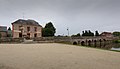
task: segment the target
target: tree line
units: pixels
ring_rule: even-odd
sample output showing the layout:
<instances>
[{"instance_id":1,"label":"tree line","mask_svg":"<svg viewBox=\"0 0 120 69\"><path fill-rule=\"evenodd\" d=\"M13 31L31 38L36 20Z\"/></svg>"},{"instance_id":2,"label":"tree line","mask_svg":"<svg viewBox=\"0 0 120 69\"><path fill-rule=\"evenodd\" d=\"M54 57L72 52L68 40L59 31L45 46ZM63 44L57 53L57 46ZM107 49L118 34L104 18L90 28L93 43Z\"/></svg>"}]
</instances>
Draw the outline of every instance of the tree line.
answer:
<instances>
[{"instance_id":1,"label":"tree line","mask_svg":"<svg viewBox=\"0 0 120 69\"><path fill-rule=\"evenodd\" d=\"M46 24L44 28L43 26L42 32L42 36L45 37L50 37L55 36L56 30L56 29L52 23L53 22L50 22ZM84 30L86 31L82 31L82 35L79 34L81 33L75 34L77 35L72 35L72 37L87 36L100 36L99 32L97 31L95 31L95 34L89 30Z\"/></svg>"},{"instance_id":2,"label":"tree line","mask_svg":"<svg viewBox=\"0 0 120 69\"><path fill-rule=\"evenodd\" d=\"M72 35L72 37L76 37L83 36L100 36L99 32L97 31L95 31L95 34L89 30L85 30L84 32L83 30L81 36L80 33L76 34L77 35Z\"/></svg>"},{"instance_id":3,"label":"tree line","mask_svg":"<svg viewBox=\"0 0 120 69\"><path fill-rule=\"evenodd\" d=\"M119 36L120 38L120 32L116 31L114 32L113 33L114 36Z\"/></svg>"},{"instance_id":4,"label":"tree line","mask_svg":"<svg viewBox=\"0 0 120 69\"><path fill-rule=\"evenodd\" d=\"M45 37L50 37L55 36L56 30L56 29L52 23L53 22L48 22L45 26L44 28L43 26L42 32L42 36ZM82 31L82 34L78 33L70 36L73 37L86 36L100 36L100 34L97 30L94 32L93 32L90 30L84 30L86 31ZM113 32L113 34L112 32L113 36L119 36L120 38L120 32Z\"/></svg>"}]
</instances>

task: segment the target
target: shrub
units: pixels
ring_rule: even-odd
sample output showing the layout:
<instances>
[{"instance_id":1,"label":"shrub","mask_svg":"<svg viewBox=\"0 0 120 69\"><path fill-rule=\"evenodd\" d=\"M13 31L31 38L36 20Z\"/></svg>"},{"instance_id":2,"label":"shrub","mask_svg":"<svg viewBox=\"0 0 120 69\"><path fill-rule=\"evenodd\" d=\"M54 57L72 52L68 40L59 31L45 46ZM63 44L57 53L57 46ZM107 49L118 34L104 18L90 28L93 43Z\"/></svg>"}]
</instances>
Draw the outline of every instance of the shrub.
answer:
<instances>
[{"instance_id":1,"label":"shrub","mask_svg":"<svg viewBox=\"0 0 120 69\"><path fill-rule=\"evenodd\" d=\"M112 42L116 43L120 43L120 40L115 40Z\"/></svg>"}]
</instances>

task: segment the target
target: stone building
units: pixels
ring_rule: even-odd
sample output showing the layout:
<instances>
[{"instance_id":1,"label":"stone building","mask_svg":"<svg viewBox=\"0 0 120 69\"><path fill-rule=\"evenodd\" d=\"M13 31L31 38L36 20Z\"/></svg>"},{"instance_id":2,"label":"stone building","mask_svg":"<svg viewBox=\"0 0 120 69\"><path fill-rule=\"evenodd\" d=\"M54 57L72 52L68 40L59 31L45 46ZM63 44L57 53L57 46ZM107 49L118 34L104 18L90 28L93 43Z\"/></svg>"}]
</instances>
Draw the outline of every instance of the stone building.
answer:
<instances>
[{"instance_id":1,"label":"stone building","mask_svg":"<svg viewBox=\"0 0 120 69\"><path fill-rule=\"evenodd\" d=\"M12 23L12 32L13 38L18 38L25 37L29 38L42 37L42 27L43 26L39 25L39 23L33 20L26 20L20 19Z\"/></svg>"},{"instance_id":2,"label":"stone building","mask_svg":"<svg viewBox=\"0 0 120 69\"><path fill-rule=\"evenodd\" d=\"M99 35L101 36L106 37L113 37L113 34L110 32L103 32Z\"/></svg>"},{"instance_id":3,"label":"stone building","mask_svg":"<svg viewBox=\"0 0 120 69\"><path fill-rule=\"evenodd\" d=\"M0 33L1 37L7 37L7 27L5 26L0 26Z\"/></svg>"}]
</instances>

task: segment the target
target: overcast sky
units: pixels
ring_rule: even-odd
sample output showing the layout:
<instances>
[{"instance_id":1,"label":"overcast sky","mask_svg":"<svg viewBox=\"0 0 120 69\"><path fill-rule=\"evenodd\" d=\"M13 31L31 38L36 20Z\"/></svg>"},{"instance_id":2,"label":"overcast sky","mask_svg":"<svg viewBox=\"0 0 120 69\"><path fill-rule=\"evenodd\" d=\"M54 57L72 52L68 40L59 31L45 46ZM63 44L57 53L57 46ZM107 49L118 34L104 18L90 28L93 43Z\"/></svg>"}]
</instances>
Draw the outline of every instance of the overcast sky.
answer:
<instances>
[{"instance_id":1,"label":"overcast sky","mask_svg":"<svg viewBox=\"0 0 120 69\"><path fill-rule=\"evenodd\" d=\"M67 27L69 27L70 34L75 34L80 32L84 30L89 30L93 31L97 30L100 32L106 31L111 32L116 31L120 31L120 0L0 0L0 25L7 26L11 26L11 23L19 19L23 19L23 13L24 15L24 19L32 19L37 21L38 22L44 27L46 23L51 21L54 25L56 28L56 35L67 35Z\"/></svg>"}]
</instances>

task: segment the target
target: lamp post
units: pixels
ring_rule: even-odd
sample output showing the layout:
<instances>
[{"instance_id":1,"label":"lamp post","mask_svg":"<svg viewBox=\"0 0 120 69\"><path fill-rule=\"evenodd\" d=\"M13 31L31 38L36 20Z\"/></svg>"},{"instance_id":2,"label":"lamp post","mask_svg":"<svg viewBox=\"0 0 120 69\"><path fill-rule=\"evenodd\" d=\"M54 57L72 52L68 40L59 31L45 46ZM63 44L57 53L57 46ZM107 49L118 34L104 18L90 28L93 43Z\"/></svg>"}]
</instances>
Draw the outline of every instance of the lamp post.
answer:
<instances>
[{"instance_id":1,"label":"lamp post","mask_svg":"<svg viewBox=\"0 0 120 69\"><path fill-rule=\"evenodd\" d=\"M67 27L68 35L69 37L69 27Z\"/></svg>"},{"instance_id":2,"label":"lamp post","mask_svg":"<svg viewBox=\"0 0 120 69\"><path fill-rule=\"evenodd\" d=\"M69 27L67 27L68 34L69 40L68 41L72 42L72 39L70 35L69 37Z\"/></svg>"}]
</instances>

